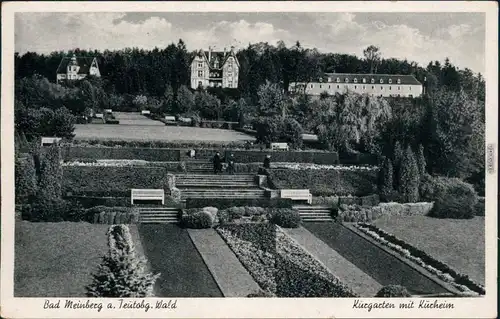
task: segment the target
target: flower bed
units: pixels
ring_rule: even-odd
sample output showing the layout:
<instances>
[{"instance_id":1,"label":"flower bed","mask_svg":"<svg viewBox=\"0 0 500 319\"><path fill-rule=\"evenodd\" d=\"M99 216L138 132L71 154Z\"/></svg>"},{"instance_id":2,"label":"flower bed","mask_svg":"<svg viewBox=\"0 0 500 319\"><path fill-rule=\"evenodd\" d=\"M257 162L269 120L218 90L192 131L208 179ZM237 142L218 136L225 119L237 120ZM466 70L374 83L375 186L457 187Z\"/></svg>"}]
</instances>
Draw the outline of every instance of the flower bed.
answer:
<instances>
[{"instance_id":1,"label":"flower bed","mask_svg":"<svg viewBox=\"0 0 500 319\"><path fill-rule=\"evenodd\" d=\"M467 275L459 274L447 265L435 259L424 252L373 225L364 223L356 224L356 226L359 230L373 238L382 244L397 252L404 257L414 262L423 267L430 272L436 275L442 280L451 284L466 295L484 295L485 291L483 286L473 282Z\"/></svg>"},{"instance_id":2,"label":"flower bed","mask_svg":"<svg viewBox=\"0 0 500 319\"><path fill-rule=\"evenodd\" d=\"M351 290L332 274L318 261L300 246L279 227L268 223L255 224L225 225L216 229L264 291L278 297L353 297L356 295Z\"/></svg>"},{"instance_id":3,"label":"flower bed","mask_svg":"<svg viewBox=\"0 0 500 319\"><path fill-rule=\"evenodd\" d=\"M377 166L373 166L363 165L365 166L357 165L325 165L309 163L301 163L279 162L274 162L271 164L273 169L282 169L305 170L331 170L354 171L378 171L379 168Z\"/></svg>"},{"instance_id":4,"label":"flower bed","mask_svg":"<svg viewBox=\"0 0 500 319\"><path fill-rule=\"evenodd\" d=\"M422 202L420 203L381 203L376 206L369 207L370 205L361 205L357 203L353 204L340 204L338 216L341 221L348 222L369 222L384 216L404 216L427 215L431 210L434 204L430 203Z\"/></svg>"}]
</instances>

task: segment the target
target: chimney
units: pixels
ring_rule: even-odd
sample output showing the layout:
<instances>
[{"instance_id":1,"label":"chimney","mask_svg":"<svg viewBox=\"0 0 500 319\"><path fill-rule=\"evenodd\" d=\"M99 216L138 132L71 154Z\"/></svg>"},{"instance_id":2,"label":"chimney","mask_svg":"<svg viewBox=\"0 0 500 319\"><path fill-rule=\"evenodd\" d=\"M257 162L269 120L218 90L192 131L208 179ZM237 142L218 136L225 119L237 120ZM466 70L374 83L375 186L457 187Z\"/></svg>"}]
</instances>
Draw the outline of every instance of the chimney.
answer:
<instances>
[{"instance_id":1,"label":"chimney","mask_svg":"<svg viewBox=\"0 0 500 319\"><path fill-rule=\"evenodd\" d=\"M209 65L211 62L211 54L212 50L211 46L209 46L209 50L208 55Z\"/></svg>"},{"instance_id":2,"label":"chimney","mask_svg":"<svg viewBox=\"0 0 500 319\"><path fill-rule=\"evenodd\" d=\"M233 50L234 52L234 46L231 46L230 50L232 54L233 52L234 54Z\"/></svg>"},{"instance_id":3,"label":"chimney","mask_svg":"<svg viewBox=\"0 0 500 319\"><path fill-rule=\"evenodd\" d=\"M226 50L226 47L224 47L224 57L226 57L226 52L227 54Z\"/></svg>"}]
</instances>

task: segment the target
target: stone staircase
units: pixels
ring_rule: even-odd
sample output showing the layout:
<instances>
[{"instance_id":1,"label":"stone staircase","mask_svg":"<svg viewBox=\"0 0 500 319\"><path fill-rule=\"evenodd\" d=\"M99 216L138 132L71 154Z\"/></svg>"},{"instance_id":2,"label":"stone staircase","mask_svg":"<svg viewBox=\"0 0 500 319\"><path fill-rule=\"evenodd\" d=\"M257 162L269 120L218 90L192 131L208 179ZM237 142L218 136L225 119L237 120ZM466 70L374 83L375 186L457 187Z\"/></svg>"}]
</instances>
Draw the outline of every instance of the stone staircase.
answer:
<instances>
[{"instance_id":1,"label":"stone staircase","mask_svg":"<svg viewBox=\"0 0 500 319\"><path fill-rule=\"evenodd\" d=\"M316 206L302 205L298 205L293 207L298 210L301 218L303 222L333 222L333 218L331 216L331 211L330 207L326 206Z\"/></svg>"},{"instance_id":2,"label":"stone staircase","mask_svg":"<svg viewBox=\"0 0 500 319\"><path fill-rule=\"evenodd\" d=\"M241 174L237 175L193 174L180 174L176 176L176 186L181 192L181 199L184 200L188 198L210 198L249 199L264 198L266 191L258 186L253 175L245 175Z\"/></svg>"},{"instance_id":3,"label":"stone staircase","mask_svg":"<svg viewBox=\"0 0 500 319\"><path fill-rule=\"evenodd\" d=\"M179 209L174 207L169 207L158 206L154 207L138 207L139 213L139 223L179 223L178 216Z\"/></svg>"},{"instance_id":4,"label":"stone staircase","mask_svg":"<svg viewBox=\"0 0 500 319\"><path fill-rule=\"evenodd\" d=\"M186 165L186 168L187 172L196 173L213 173L213 165L210 160L206 159L189 159L185 161Z\"/></svg>"}]
</instances>

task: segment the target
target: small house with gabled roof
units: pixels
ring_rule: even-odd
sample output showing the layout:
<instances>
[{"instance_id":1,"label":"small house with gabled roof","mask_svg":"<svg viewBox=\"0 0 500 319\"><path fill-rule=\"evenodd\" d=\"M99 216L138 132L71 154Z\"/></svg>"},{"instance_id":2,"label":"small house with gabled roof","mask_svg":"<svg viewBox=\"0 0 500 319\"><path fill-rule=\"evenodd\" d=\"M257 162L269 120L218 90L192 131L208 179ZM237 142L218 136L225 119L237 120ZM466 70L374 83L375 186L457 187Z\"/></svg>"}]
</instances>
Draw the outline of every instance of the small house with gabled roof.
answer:
<instances>
[{"instance_id":1,"label":"small house with gabled roof","mask_svg":"<svg viewBox=\"0 0 500 319\"><path fill-rule=\"evenodd\" d=\"M210 46L208 51L199 50L191 63L191 88L196 89L200 87L204 88L209 87L234 88L238 87L239 64L233 47L228 51L224 48L224 51L214 51Z\"/></svg>"},{"instance_id":2,"label":"small house with gabled roof","mask_svg":"<svg viewBox=\"0 0 500 319\"><path fill-rule=\"evenodd\" d=\"M382 74L358 74L336 73L326 73L310 82L290 83L289 88L289 92L304 92L308 95L314 96L318 96L325 92L331 95L338 93L344 93L348 91L363 94L367 94L376 96L391 97L417 97L423 95L423 85L412 75Z\"/></svg>"},{"instance_id":3,"label":"small house with gabled roof","mask_svg":"<svg viewBox=\"0 0 500 319\"><path fill-rule=\"evenodd\" d=\"M74 55L70 57L63 57L57 69L56 73L57 79L57 83L64 81L69 81L80 80L84 78L89 75L92 75L97 77L101 76L98 65L96 57L77 57Z\"/></svg>"}]
</instances>

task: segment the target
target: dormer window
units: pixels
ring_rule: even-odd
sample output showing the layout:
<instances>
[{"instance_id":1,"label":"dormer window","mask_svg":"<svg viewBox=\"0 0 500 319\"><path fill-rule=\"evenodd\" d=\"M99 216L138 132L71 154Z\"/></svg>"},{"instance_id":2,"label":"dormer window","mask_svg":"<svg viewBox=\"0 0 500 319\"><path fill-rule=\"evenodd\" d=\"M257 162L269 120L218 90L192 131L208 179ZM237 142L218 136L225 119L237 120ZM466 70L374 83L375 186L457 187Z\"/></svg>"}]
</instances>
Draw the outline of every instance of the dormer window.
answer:
<instances>
[{"instance_id":1,"label":"dormer window","mask_svg":"<svg viewBox=\"0 0 500 319\"><path fill-rule=\"evenodd\" d=\"M363 78L363 83L366 83L366 78Z\"/></svg>"},{"instance_id":2,"label":"dormer window","mask_svg":"<svg viewBox=\"0 0 500 319\"><path fill-rule=\"evenodd\" d=\"M328 82L331 82L332 80L332 78L330 77L328 77Z\"/></svg>"},{"instance_id":3,"label":"dormer window","mask_svg":"<svg viewBox=\"0 0 500 319\"><path fill-rule=\"evenodd\" d=\"M354 83L358 83L358 81L356 77L354 80Z\"/></svg>"},{"instance_id":4,"label":"dormer window","mask_svg":"<svg viewBox=\"0 0 500 319\"><path fill-rule=\"evenodd\" d=\"M349 78L346 77L345 79L345 83L348 83L349 82Z\"/></svg>"},{"instance_id":5,"label":"dormer window","mask_svg":"<svg viewBox=\"0 0 500 319\"><path fill-rule=\"evenodd\" d=\"M198 64L198 68L202 68L203 67L203 63L199 62Z\"/></svg>"},{"instance_id":6,"label":"dormer window","mask_svg":"<svg viewBox=\"0 0 500 319\"><path fill-rule=\"evenodd\" d=\"M375 82L375 81L372 77L371 82L373 85Z\"/></svg>"},{"instance_id":7,"label":"dormer window","mask_svg":"<svg viewBox=\"0 0 500 319\"><path fill-rule=\"evenodd\" d=\"M384 83L382 78L381 80L380 78L380 83L383 84Z\"/></svg>"},{"instance_id":8,"label":"dormer window","mask_svg":"<svg viewBox=\"0 0 500 319\"><path fill-rule=\"evenodd\" d=\"M392 84L392 79L389 79L388 82L390 84Z\"/></svg>"},{"instance_id":9,"label":"dormer window","mask_svg":"<svg viewBox=\"0 0 500 319\"><path fill-rule=\"evenodd\" d=\"M340 83L340 78L337 77L336 80L337 83Z\"/></svg>"},{"instance_id":10,"label":"dormer window","mask_svg":"<svg viewBox=\"0 0 500 319\"><path fill-rule=\"evenodd\" d=\"M397 82L399 84L401 84L401 81L398 77Z\"/></svg>"}]
</instances>

